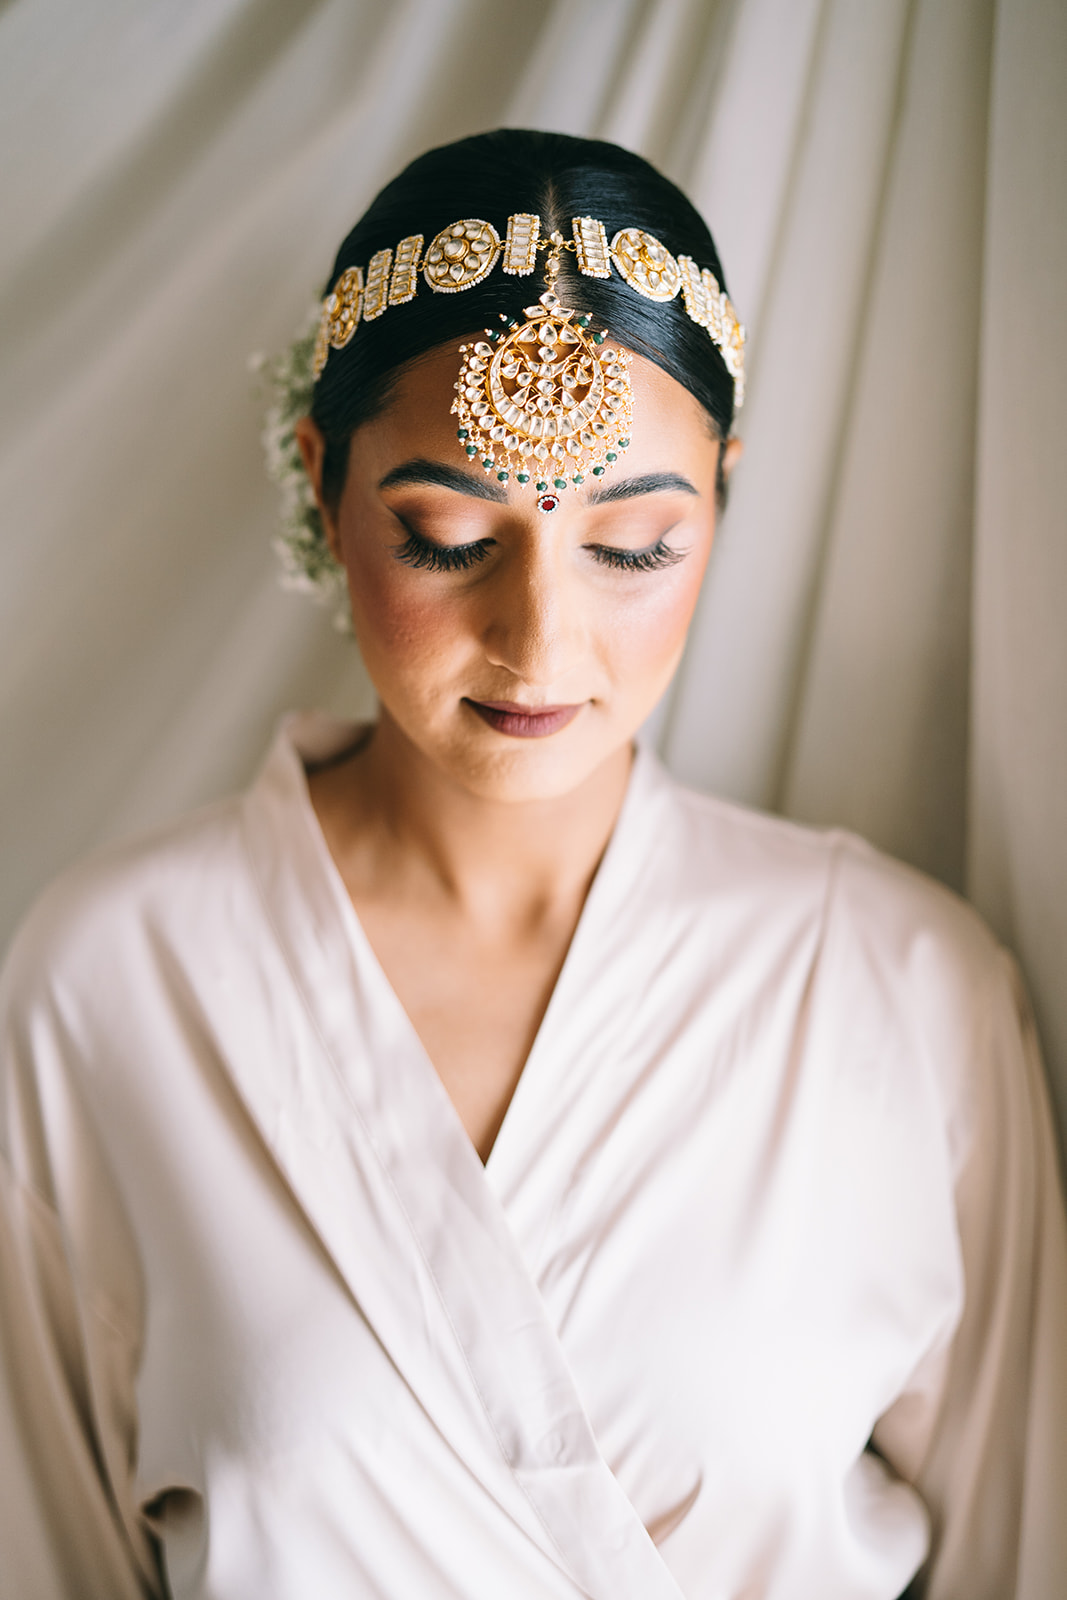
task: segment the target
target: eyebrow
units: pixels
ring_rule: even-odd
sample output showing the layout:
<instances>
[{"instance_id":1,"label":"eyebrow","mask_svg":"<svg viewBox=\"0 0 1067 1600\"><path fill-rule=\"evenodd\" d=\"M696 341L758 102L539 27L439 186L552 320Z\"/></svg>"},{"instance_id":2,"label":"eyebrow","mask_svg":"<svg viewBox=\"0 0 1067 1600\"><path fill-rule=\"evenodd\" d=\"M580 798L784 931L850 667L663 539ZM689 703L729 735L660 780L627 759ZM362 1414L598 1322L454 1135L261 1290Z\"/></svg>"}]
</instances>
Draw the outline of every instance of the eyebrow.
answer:
<instances>
[{"instance_id":1,"label":"eyebrow","mask_svg":"<svg viewBox=\"0 0 1067 1600\"><path fill-rule=\"evenodd\" d=\"M687 478L678 473L665 472L646 474L603 485L598 485L587 495L587 504L591 506L622 501L653 493L668 491L683 492L699 498L699 492Z\"/></svg>"},{"instance_id":2,"label":"eyebrow","mask_svg":"<svg viewBox=\"0 0 1067 1600\"><path fill-rule=\"evenodd\" d=\"M498 503L507 503L507 491L501 484L425 458L414 458L391 469L378 483L379 490L402 485L426 485L445 488L466 495ZM649 494L663 492L683 492L699 498L699 492L687 478L678 473L665 472L640 475L614 483L594 486L587 495L586 504L592 506L621 502Z\"/></svg>"},{"instance_id":3,"label":"eyebrow","mask_svg":"<svg viewBox=\"0 0 1067 1600\"><path fill-rule=\"evenodd\" d=\"M507 490L500 484L486 478L477 477L462 470L423 458L414 458L393 468L378 483L379 490L401 485L427 485L444 488L473 497L500 503L507 502Z\"/></svg>"}]
</instances>

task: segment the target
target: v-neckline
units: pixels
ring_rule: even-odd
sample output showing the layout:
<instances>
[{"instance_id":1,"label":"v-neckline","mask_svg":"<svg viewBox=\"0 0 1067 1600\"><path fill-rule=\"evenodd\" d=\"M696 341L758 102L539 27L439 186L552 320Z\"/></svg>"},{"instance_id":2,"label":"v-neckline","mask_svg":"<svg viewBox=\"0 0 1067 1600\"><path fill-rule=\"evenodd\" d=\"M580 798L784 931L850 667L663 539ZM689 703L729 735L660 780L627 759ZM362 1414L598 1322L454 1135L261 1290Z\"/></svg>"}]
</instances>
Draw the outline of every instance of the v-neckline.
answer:
<instances>
[{"instance_id":1,"label":"v-neckline","mask_svg":"<svg viewBox=\"0 0 1067 1600\"><path fill-rule=\"evenodd\" d=\"M300 809L358 964L369 976L398 1020L413 1056L421 1061L449 1109L455 1128L488 1181L492 1181L506 1163L506 1152L515 1137L513 1131L521 1116L521 1107L533 1092L527 1085L537 1080L531 1069L546 1051L545 1041L573 983L574 972L589 941L618 860L624 851L619 839L625 834L637 791L644 786L649 756L640 744L635 742L629 775L615 822L592 878L553 987L489 1151L483 1161L413 1021L386 972L363 925L324 832L311 796L306 760L294 743L299 784ZM503 1142L505 1156L497 1155Z\"/></svg>"},{"instance_id":2,"label":"v-neckline","mask_svg":"<svg viewBox=\"0 0 1067 1600\"><path fill-rule=\"evenodd\" d=\"M274 981L289 975L308 1027L284 1035L276 1059L265 1061L238 1030L228 1064L232 1081L290 1190L334 1263L357 1307L431 1421L493 1500L574 1582L578 1591L600 1600L682 1600L676 1582L600 1449L560 1340L496 1184L481 1162L441 1081L366 938L311 806L301 760L314 729L287 731L246 802L243 819L250 871L283 964ZM638 753L610 840L598 868L524 1073L535 1070L521 1101L516 1091L489 1159L494 1168L538 1078L546 1065L566 1066L566 1051L550 1055L563 1005L574 998L596 936L616 923L645 867L631 842L655 766Z\"/></svg>"}]
</instances>

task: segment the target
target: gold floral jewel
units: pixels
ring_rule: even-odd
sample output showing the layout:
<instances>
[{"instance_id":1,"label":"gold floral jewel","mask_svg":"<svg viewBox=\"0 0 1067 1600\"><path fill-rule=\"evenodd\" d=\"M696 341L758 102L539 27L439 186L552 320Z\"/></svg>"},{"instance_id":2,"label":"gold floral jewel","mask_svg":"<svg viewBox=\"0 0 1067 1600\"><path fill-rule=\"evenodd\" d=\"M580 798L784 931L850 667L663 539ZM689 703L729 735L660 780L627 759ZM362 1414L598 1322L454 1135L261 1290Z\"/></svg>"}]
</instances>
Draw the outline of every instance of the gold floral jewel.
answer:
<instances>
[{"instance_id":1,"label":"gold floral jewel","mask_svg":"<svg viewBox=\"0 0 1067 1600\"><path fill-rule=\"evenodd\" d=\"M459 421L457 435L469 456L504 484L514 472L517 483L527 484L535 475L539 509L549 513L559 505L558 491L582 484L587 476L600 477L629 445L633 398L629 374L630 354L604 344L605 334L590 330L591 317L562 306L553 289L565 243L558 232L553 235L546 270L549 286L536 305L525 307L525 322L503 318L504 328L486 331L487 339L459 347L464 358L451 411Z\"/></svg>"},{"instance_id":2,"label":"gold floral jewel","mask_svg":"<svg viewBox=\"0 0 1067 1600\"><path fill-rule=\"evenodd\" d=\"M631 228L618 231L611 241L610 252L611 258L620 274L635 290L651 300L662 302L674 299L681 285L681 275L677 261L656 238L640 229Z\"/></svg>"},{"instance_id":3,"label":"gold floral jewel","mask_svg":"<svg viewBox=\"0 0 1067 1600\"><path fill-rule=\"evenodd\" d=\"M462 292L483 280L495 265L501 250L501 240L492 225L479 219L465 219L441 231L431 243L423 265L423 276L431 289L443 293Z\"/></svg>"},{"instance_id":4,"label":"gold floral jewel","mask_svg":"<svg viewBox=\"0 0 1067 1600\"><path fill-rule=\"evenodd\" d=\"M343 349L351 339L360 320L363 300L363 270L359 267L351 267L344 271L331 292L325 299L313 356L313 375L317 381L326 364L330 348Z\"/></svg>"}]
</instances>

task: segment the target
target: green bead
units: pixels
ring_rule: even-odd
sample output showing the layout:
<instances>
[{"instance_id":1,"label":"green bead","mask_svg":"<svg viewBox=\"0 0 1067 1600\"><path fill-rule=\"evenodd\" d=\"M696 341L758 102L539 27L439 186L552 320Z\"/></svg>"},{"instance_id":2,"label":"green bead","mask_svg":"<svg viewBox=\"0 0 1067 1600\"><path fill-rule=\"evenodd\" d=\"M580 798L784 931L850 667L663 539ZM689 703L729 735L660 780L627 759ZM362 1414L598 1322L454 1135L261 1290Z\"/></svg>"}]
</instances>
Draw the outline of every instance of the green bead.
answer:
<instances>
[{"instance_id":1,"label":"green bead","mask_svg":"<svg viewBox=\"0 0 1067 1600\"><path fill-rule=\"evenodd\" d=\"M604 474L605 468L602 464L597 466L593 467L592 472L594 476L599 476Z\"/></svg>"},{"instance_id":2,"label":"green bead","mask_svg":"<svg viewBox=\"0 0 1067 1600\"><path fill-rule=\"evenodd\" d=\"M469 459L475 457L477 453L477 448L473 445L468 445L466 448L466 453Z\"/></svg>"},{"instance_id":3,"label":"green bead","mask_svg":"<svg viewBox=\"0 0 1067 1600\"><path fill-rule=\"evenodd\" d=\"M614 463L617 459L617 454L610 451L606 453L606 461L609 463Z\"/></svg>"},{"instance_id":4,"label":"green bead","mask_svg":"<svg viewBox=\"0 0 1067 1600\"><path fill-rule=\"evenodd\" d=\"M629 437L619 438L619 445L621 449L625 449L629 447L631 441L630 441Z\"/></svg>"},{"instance_id":5,"label":"green bead","mask_svg":"<svg viewBox=\"0 0 1067 1600\"><path fill-rule=\"evenodd\" d=\"M554 486L558 489L565 489L567 485L565 478L559 477L554 479Z\"/></svg>"},{"instance_id":6,"label":"green bead","mask_svg":"<svg viewBox=\"0 0 1067 1600\"><path fill-rule=\"evenodd\" d=\"M594 331L591 337L593 342L599 345L603 343L606 337L603 332Z\"/></svg>"},{"instance_id":7,"label":"green bead","mask_svg":"<svg viewBox=\"0 0 1067 1600\"><path fill-rule=\"evenodd\" d=\"M537 492L542 493L547 491L548 487L547 481L539 480L535 486Z\"/></svg>"},{"instance_id":8,"label":"green bead","mask_svg":"<svg viewBox=\"0 0 1067 1600\"><path fill-rule=\"evenodd\" d=\"M457 438L460 440L465 440L468 436L468 429L460 427L457 431Z\"/></svg>"},{"instance_id":9,"label":"green bead","mask_svg":"<svg viewBox=\"0 0 1067 1600\"><path fill-rule=\"evenodd\" d=\"M572 478L572 483L575 485L579 485L583 483L584 479L583 475L579 473L580 474L574 474Z\"/></svg>"},{"instance_id":10,"label":"green bead","mask_svg":"<svg viewBox=\"0 0 1067 1600\"><path fill-rule=\"evenodd\" d=\"M580 327L585 328L589 328L592 318L586 314L578 317L577 322Z\"/></svg>"},{"instance_id":11,"label":"green bead","mask_svg":"<svg viewBox=\"0 0 1067 1600\"><path fill-rule=\"evenodd\" d=\"M516 474L517 482L524 484L528 483L530 480L530 475L527 473L521 472Z\"/></svg>"},{"instance_id":12,"label":"green bead","mask_svg":"<svg viewBox=\"0 0 1067 1600\"><path fill-rule=\"evenodd\" d=\"M497 479L501 482L506 482L510 476L507 470L497 472Z\"/></svg>"},{"instance_id":13,"label":"green bead","mask_svg":"<svg viewBox=\"0 0 1067 1600\"><path fill-rule=\"evenodd\" d=\"M493 467L493 460L490 456L482 459L483 468L488 471Z\"/></svg>"}]
</instances>

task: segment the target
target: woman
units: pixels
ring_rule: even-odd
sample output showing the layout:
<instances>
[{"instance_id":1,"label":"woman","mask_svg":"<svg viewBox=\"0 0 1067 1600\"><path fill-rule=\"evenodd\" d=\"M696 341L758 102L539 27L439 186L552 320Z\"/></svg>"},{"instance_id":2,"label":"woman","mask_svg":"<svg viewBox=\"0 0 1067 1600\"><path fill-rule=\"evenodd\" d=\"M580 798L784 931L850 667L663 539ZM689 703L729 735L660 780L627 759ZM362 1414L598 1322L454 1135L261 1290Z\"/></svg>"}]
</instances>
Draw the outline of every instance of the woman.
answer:
<instances>
[{"instance_id":1,"label":"woman","mask_svg":"<svg viewBox=\"0 0 1067 1600\"><path fill-rule=\"evenodd\" d=\"M1067 1571L1055 1499L1063 1479L1064 1225L1036 1046L1012 966L971 911L947 892L844 835L817 833L680 790L632 740L677 666L738 444L731 429L743 382L743 341L708 230L677 190L636 157L604 144L509 130L430 152L385 189L340 248L315 343L313 404L294 430L316 505L292 545L316 580L344 571L356 634L382 706L374 728L287 724L250 793L73 873L46 896L19 938L6 975L2 1340L9 1403L3 1507L5 1595L294 1597L891 1600L913 1582L930 1597L1053 1597Z\"/></svg>"}]
</instances>

